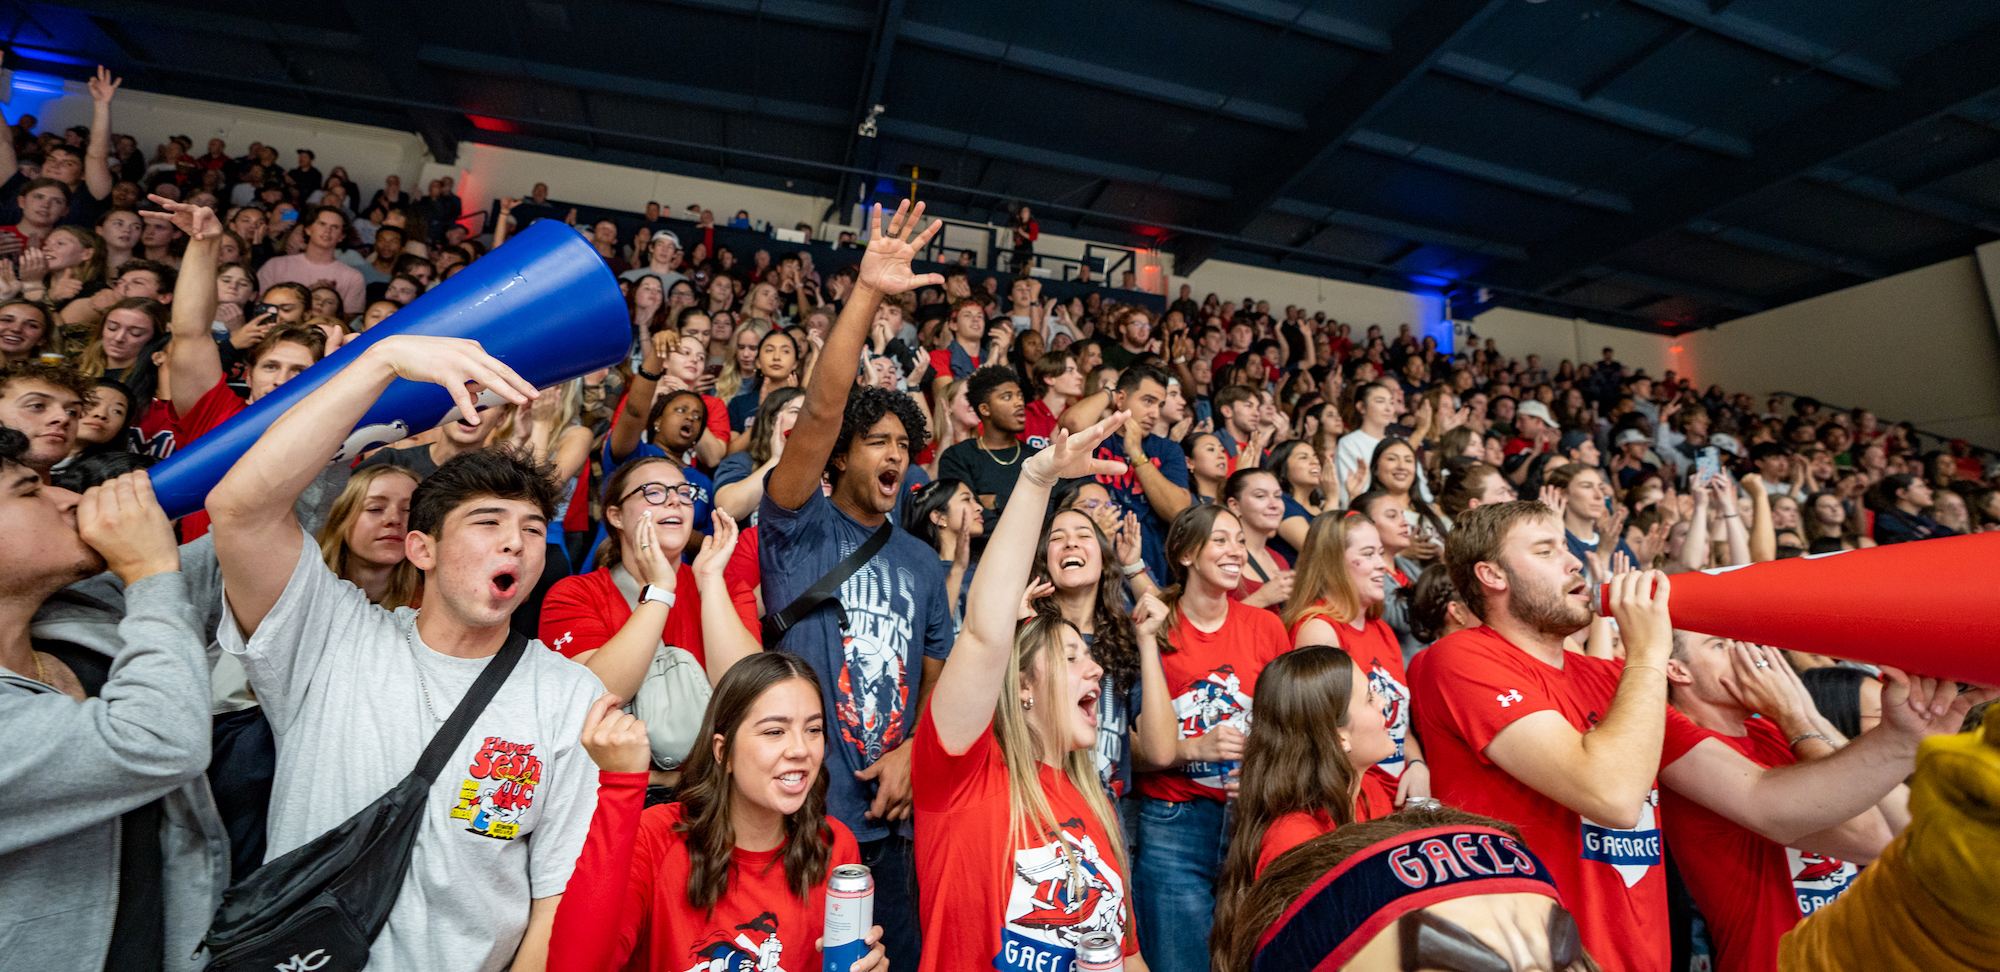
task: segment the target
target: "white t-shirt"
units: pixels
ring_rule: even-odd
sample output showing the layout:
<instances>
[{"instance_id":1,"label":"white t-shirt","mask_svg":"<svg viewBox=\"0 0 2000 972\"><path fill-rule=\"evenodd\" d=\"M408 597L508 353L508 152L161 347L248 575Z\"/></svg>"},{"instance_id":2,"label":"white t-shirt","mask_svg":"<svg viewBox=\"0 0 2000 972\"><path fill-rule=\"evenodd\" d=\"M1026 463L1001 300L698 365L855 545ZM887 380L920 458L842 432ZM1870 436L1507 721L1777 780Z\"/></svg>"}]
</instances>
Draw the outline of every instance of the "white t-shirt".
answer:
<instances>
[{"instance_id":1,"label":"white t-shirt","mask_svg":"<svg viewBox=\"0 0 2000 972\"><path fill-rule=\"evenodd\" d=\"M1383 440L1357 429L1343 435L1338 441L1336 449L1334 490L1339 494L1339 506L1346 507L1353 498L1347 495L1346 484L1347 478L1357 466L1368 467L1375 450ZM1430 497L1423 467L1419 464L1416 471L1417 477L1411 491L1429 503ZM1364 482L1363 491L1372 488L1372 476ZM1411 512L1413 530L1420 520Z\"/></svg>"},{"instance_id":2,"label":"white t-shirt","mask_svg":"<svg viewBox=\"0 0 2000 972\"><path fill-rule=\"evenodd\" d=\"M535 642L472 727L433 785L403 890L370 953L370 972L494 972L510 966L527 925L531 900L562 893L580 852L596 802L597 770L578 739L587 709L604 690L594 673ZM422 751L490 659L462 659L435 652L414 635L415 610L383 610L323 565L316 544L303 541L299 562L281 598L247 643L227 606L217 635L223 649L239 657L274 731L278 756L268 819L267 862L319 836L377 799L414 770Z\"/></svg>"}]
</instances>

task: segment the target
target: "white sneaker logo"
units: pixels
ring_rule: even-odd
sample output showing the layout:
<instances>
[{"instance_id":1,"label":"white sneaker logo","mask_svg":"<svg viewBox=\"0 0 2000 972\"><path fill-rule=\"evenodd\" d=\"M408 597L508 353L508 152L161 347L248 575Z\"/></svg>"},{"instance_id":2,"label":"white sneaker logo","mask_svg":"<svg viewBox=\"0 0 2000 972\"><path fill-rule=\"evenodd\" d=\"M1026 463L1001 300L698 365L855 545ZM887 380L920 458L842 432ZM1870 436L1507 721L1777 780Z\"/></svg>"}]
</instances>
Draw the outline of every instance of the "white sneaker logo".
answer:
<instances>
[{"instance_id":1,"label":"white sneaker logo","mask_svg":"<svg viewBox=\"0 0 2000 972\"><path fill-rule=\"evenodd\" d=\"M1509 692L1497 695L1495 700L1499 701L1503 708L1509 707L1515 702L1523 701L1523 696L1516 690L1510 690Z\"/></svg>"},{"instance_id":2,"label":"white sneaker logo","mask_svg":"<svg viewBox=\"0 0 2000 972\"><path fill-rule=\"evenodd\" d=\"M325 949L316 949L302 956L295 954L285 962L274 966L275 972L313 972L329 963L333 956L325 954Z\"/></svg>"}]
</instances>

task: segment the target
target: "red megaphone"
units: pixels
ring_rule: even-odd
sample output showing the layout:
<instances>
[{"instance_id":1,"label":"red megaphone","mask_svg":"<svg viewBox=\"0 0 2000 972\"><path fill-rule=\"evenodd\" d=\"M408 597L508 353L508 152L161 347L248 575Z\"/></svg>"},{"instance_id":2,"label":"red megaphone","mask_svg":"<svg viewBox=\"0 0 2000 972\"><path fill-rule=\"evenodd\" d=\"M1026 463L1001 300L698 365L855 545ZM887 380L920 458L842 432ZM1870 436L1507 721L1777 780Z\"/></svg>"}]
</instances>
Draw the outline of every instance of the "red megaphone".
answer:
<instances>
[{"instance_id":1,"label":"red megaphone","mask_svg":"<svg viewBox=\"0 0 2000 972\"><path fill-rule=\"evenodd\" d=\"M1915 674L2000 686L2000 532L1919 541L1673 575L1670 611L1676 629L1899 668ZM1607 584L1598 594L1599 611L1609 614Z\"/></svg>"}]
</instances>

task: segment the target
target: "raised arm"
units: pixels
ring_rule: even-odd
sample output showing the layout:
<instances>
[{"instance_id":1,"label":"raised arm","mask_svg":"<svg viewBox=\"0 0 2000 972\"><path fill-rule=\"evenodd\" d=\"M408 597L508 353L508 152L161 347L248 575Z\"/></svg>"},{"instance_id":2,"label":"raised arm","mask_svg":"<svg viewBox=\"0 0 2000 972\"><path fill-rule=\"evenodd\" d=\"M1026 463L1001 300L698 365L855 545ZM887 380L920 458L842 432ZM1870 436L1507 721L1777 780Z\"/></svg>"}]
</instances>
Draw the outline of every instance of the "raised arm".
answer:
<instances>
[{"instance_id":1,"label":"raised arm","mask_svg":"<svg viewBox=\"0 0 2000 972\"><path fill-rule=\"evenodd\" d=\"M1883 719L1876 727L1825 758L1769 769L1760 768L1734 749L1714 740L1706 740L1661 771L1660 780L1681 794L1775 842L1789 845L1816 832L1840 826L1870 811L1913 771L1919 744L1928 736L1957 733L1969 708L2000 695L2000 690L1978 689L1962 693L1952 681L1910 677L1893 668L1883 668L1890 682L1883 688ZM1794 725L1779 725L1788 735L1811 728L1802 720L1786 719Z\"/></svg>"},{"instance_id":2,"label":"raised arm","mask_svg":"<svg viewBox=\"0 0 2000 972\"><path fill-rule=\"evenodd\" d=\"M987 550L969 592L963 624L932 695L931 717L946 753L965 753L992 722L994 708L1011 654L1019 604L1028 584L1034 552L1051 490L1059 479L1124 473L1124 463L1091 458L1096 447L1130 417L1121 411L1074 437L1059 429L1049 447L1025 461L1014 491L988 541Z\"/></svg>"},{"instance_id":3,"label":"raised arm","mask_svg":"<svg viewBox=\"0 0 2000 972\"><path fill-rule=\"evenodd\" d=\"M395 378L439 384L450 392L462 415L478 416L475 398L486 387L519 405L538 395L532 385L471 340L396 334L372 346L275 421L206 498L229 605L247 637L280 597L296 566L304 536L292 509L301 492L318 476L365 413Z\"/></svg>"},{"instance_id":4,"label":"raised arm","mask_svg":"<svg viewBox=\"0 0 2000 972\"><path fill-rule=\"evenodd\" d=\"M1642 806L1653 787L1663 745L1667 700L1664 666L1671 649L1672 631L1668 610L1669 580L1659 571L1635 571L1612 578L1611 602L1627 651L1627 663L1606 716L1590 733L1580 733L1560 714L1551 710L1538 711L1503 728L1488 745L1484 753L1508 774L1581 815L1610 827L1629 828L1638 825Z\"/></svg>"},{"instance_id":5,"label":"raised arm","mask_svg":"<svg viewBox=\"0 0 2000 972\"><path fill-rule=\"evenodd\" d=\"M113 77L107 69L100 65L95 76L87 84L93 103L93 117L84 163L84 176L86 188L94 198L101 200L108 199L114 184L108 161L111 133L111 103L122 80Z\"/></svg>"},{"instance_id":6,"label":"raised arm","mask_svg":"<svg viewBox=\"0 0 2000 972\"><path fill-rule=\"evenodd\" d=\"M1765 562L1776 559L1776 541L1768 490L1760 475L1753 473L1743 477L1741 486L1749 492L1753 506L1753 517L1748 536L1748 558L1739 563Z\"/></svg>"},{"instance_id":7,"label":"raised arm","mask_svg":"<svg viewBox=\"0 0 2000 972\"><path fill-rule=\"evenodd\" d=\"M857 283L839 317L826 336L819 367L813 370L788 448L769 477L766 494L785 509L798 509L818 489L839 430L863 346L881 298L944 282L941 274L915 274L910 263L943 225L936 221L921 233L915 232L925 207L919 202L912 211L906 199L898 208L884 233L880 204L873 207L869 242L862 258Z\"/></svg>"},{"instance_id":8,"label":"raised arm","mask_svg":"<svg viewBox=\"0 0 2000 972\"><path fill-rule=\"evenodd\" d=\"M1180 740L1177 720L1170 691L1165 678L1159 650L1160 634L1169 612L1152 590L1139 595L1134 617L1140 661L1140 678L1142 689L1142 706L1132 741L1132 753L1136 768L1143 770L1165 770L1175 765Z\"/></svg>"},{"instance_id":9,"label":"raised arm","mask_svg":"<svg viewBox=\"0 0 2000 972\"><path fill-rule=\"evenodd\" d=\"M640 341L642 352L641 362L628 385L624 405L615 418L607 439L607 453L612 462L621 462L633 453L647 433L646 422L656 394L665 363L656 343L648 336L641 335Z\"/></svg>"},{"instance_id":10,"label":"raised arm","mask_svg":"<svg viewBox=\"0 0 2000 972\"><path fill-rule=\"evenodd\" d=\"M157 223L171 223L189 238L180 270L180 281L173 294L170 326L173 339L168 346L168 364L172 379L172 406L178 414L187 415L224 376L220 353L211 333L217 307L216 269L222 232L220 221L208 207L197 207L156 195L149 197L165 211L145 211L143 217Z\"/></svg>"},{"instance_id":11,"label":"raised arm","mask_svg":"<svg viewBox=\"0 0 2000 972\"><path fill-rule=\"evenodd\" d=\"M706 669L712 685L717 684L737 661L763 650L759 635L749 630L736 607L734 593L728 587L725 572L739 541L740 529L729 513L718 510L713 514L713 534L692 563L701 599L701 619Z\"/></svg>"}]
</instances>

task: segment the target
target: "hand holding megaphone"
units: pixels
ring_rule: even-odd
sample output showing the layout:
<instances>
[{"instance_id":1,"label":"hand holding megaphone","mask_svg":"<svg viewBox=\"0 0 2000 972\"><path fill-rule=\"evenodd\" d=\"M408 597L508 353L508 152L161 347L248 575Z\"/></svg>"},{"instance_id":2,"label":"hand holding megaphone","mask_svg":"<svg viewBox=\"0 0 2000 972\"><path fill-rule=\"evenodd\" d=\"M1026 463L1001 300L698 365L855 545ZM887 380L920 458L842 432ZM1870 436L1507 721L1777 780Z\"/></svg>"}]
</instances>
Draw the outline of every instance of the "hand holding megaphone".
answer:
<instances>
[{"instance_id":1,"label":"hand holding megaphone","mask_svg":"<svg viewBox=\"0 0 2000 972\"><path fill-rule=\"evenodd\" d=\"M1671 652L1674 625L1669 612L1671 584L1663 571L1647 570L1616 574L1604 588L1608 613L1617 620L1619 635L1625 647L1627 667L1641 666L1658 668L1664 675L1664 665Z\"/></svg>"}]
</instances>

